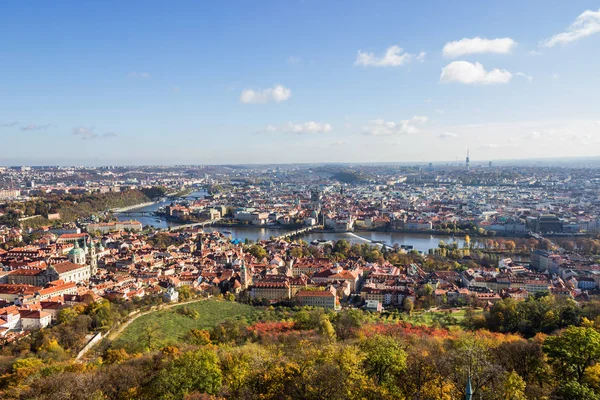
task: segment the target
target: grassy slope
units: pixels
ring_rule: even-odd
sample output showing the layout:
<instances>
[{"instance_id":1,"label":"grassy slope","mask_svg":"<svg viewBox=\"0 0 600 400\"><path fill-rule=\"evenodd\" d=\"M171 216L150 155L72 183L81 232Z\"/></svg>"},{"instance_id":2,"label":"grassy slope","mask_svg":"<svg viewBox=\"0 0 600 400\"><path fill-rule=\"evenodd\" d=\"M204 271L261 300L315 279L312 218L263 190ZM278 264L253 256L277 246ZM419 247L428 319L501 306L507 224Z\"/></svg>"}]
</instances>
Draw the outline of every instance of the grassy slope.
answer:
<instances>
[{"instance_id":1,"label":"grassy slope","mask_svg":"<svg viewBox=\"0 0 600 400\"><path fill-rule=\"evenodd\" d=\"M209 329L226 320L246 318L253 315L259 311L250 306L234 302L208 300L175 307L167 310L157 311L141 316L130 324L115 341L115 347L126 347L139 343L147 327L155 328L158 332L158 341L162 345L181 341L190 329ZM195 319L177 313L176 310L181 307L186 307L199 313L199 318Z\"/></svg>"}]
</instances>

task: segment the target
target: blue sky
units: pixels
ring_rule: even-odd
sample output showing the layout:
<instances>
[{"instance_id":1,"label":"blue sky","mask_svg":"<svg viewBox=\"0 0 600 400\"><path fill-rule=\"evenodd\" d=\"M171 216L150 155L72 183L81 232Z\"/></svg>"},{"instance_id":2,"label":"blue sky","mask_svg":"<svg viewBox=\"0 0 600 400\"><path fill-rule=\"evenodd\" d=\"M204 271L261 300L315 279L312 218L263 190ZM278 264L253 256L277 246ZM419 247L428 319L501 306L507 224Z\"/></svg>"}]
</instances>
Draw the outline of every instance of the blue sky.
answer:
<instances>
[{"instance_id":1,"label":"blue sky","mask_svg":"<svg viewBox=\"0 0 600 400\"><path fill-rule=\"evenodd\" d=\"M341 162L448 161L463 159L468 147L474 161L539 157L600 156L600 1L405 2L385 1L126 1L77 1L51 2L26 1L0 2L0 164L203 164L228 163Z\"/></svg>"}]
</instances>

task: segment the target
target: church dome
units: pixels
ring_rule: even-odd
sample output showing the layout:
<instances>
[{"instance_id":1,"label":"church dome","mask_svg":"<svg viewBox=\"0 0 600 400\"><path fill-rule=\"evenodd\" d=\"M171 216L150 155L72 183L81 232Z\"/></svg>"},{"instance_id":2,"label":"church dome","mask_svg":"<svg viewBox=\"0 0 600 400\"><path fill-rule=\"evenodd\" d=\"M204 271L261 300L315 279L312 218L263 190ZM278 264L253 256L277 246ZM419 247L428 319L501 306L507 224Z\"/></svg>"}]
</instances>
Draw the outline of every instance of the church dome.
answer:
<instances>
[{"instance_id":1,"label":"church dome","mask_svg":"<svg viewBox=\"0 0 600 400\"><path fill-rule=\"evenodd\" d=\"M85 255L85 253L83 249L81 249L78 242L75 242L75 244L74 248L69 251L68 255L71 256L76 256Z\"/></svg>"}]
</instances>

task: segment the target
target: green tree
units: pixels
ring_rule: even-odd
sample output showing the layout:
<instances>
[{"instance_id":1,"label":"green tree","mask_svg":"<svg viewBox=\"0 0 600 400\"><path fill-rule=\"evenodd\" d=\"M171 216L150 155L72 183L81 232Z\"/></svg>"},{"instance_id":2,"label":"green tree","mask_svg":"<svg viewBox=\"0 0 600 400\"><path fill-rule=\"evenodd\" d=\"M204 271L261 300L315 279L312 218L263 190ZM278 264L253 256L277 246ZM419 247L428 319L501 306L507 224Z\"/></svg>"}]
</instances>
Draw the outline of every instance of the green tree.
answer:
<instances>
[{"instance_id":1,"label":"green tree","mask_svg":"<svg viewBox=\"0 0 600 400\"><path fill-rule=\"evenodd\" d=\"M259 245L255 244L256 245L252 245L248 251L251 255L258 259L261 259L267 256L267 253L265 249Z\"/></svg>"},{"instance_id":2,"label":"green tree","mask_svg":"<svg viewBox=\"0 0 600 400\"><path fill-rule=\"evenodd\" d=\"M222 375L216 355L211 350L201 349L199 350L185 353L172 359L157 375L153 385L153 391L160 399L180 399L186 395L195 391L210 394L217 394L221 388L222 382Z\"/></svg>"},{"instance_id":3,"label":"green tree","mask_svg":"<svg viewBox=\"0 0 600 400\"><path fill-rule=\"evenodd\" d=\"M379 384L390 385L397 379L395 379L406 367L407 355L395 338L381 335L375 335L375 336L361 340L360 347L365 354L365 366L368 374L373 377Z\"/></svg>"},{"instance_id":4,"label":"green tree","mask_svg":"<svg viewBox=\"0 0 600 400\"><path fill-rule=\"evenodd\" d=\"M553 393L553 399L568 400L600 400L600 395L591 388L584 384L581 384L576 381L570 381L559 386Z\"/></svg>"},{"instance_id":5,"label":"green tree","mask_svg":"<svg viewBox=\"0 0 600 400\"><path fill-rule=\"evenodd\" d=\"M558 376L566 381L575 380L578 382L582 382L586 369L600 360L600 334L594 328L586 327L578 327L572 326L567 328L560 335L547 337L543 346L543 351L547 354Z\"/></svg>"},{"instance_id":6,"label":"green tree","mask_svg":"<svg viewBox=\"0 0 600 400\"><path fill-rule=\"evenodd\" d=\"M360 310L354 309L350 309L342 312L338 314L334 324L335 330L337 335L340 339L345 340L351 338L354 334L358 328L360 328L364 319L364 314Z\"/></svg>"}]
</instances>

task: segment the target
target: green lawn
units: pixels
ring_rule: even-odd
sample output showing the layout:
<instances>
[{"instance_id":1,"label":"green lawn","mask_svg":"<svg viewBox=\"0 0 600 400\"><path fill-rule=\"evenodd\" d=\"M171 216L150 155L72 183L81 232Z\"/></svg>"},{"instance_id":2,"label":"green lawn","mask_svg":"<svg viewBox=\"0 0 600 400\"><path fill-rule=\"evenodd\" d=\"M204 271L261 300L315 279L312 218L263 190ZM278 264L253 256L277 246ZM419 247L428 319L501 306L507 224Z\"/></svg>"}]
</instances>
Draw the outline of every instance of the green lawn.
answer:
<instances>
[{"instance_id":1,"label":"green lawn","mask_svg":"<svg viewBox=\"0 0 600 400\"><path fill-rule=\"evenodd\" d=\"M460 324L465 317L465 309L461 309L459 310L454 310L450 313L443 311L419 311L413 312L408 321L417 325L425 325L429 326L433 325L436 321L442 324L446 323L448 325L455 325L450 322L450 317L455 319L456 323ZM477 313L482 311L476 311Z\"/></svg>"},{"instance_id":2,"label":"green lawn","mask_svg":"<svg viewBox=\"0 0 600 400\"><path fill-rule=\"evenodd\" d=\"M192 329L209 329L227 320L251 318L261 311L247 305L234 302L212 300L206 300L149 313L138 318L129 325L116 339L113 344L114 347L122 347L138 351L146 347L150 341L155 348L184 340L188 332ZM199 317L195 319L188 316L177 313L177 309L185 307L198 313Z\"/></svg>"}]
</instances>

